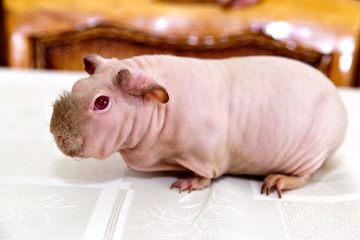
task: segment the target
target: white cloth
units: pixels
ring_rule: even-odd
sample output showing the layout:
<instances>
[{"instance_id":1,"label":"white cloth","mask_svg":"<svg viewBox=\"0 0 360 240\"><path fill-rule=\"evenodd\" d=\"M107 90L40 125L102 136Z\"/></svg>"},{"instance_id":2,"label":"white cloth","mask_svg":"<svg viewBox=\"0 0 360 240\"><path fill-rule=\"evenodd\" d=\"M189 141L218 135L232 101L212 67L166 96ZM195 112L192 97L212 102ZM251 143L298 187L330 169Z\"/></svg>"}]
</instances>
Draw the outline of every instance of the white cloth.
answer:
<instances>
[{"instance_id":1,"label":"white cloth","mask_svg":"<svg viewBox=\"0 0 360 240\"><path fill-rule=\"evenodd\" d=\"M175 173L146 173L136 172L126 167L118 153L103 161L92 159L76 161L63 155L57 148L49 132L49 123L52 111L52 103L63 89L69 89L76 80L87 75L82 73L72 72L29 71L0 69L0 239L73 240L87 239L104 240L121 239L125 240L136 239L187 239L341 239L360 239L360 90L350 89L339 89L348 109L350 121L346 141L336 155L314 174L309 184L303 188L283 193L283 199L279 200L275 192L268 196L260 195L261 181L254 179L237 176L224 176L213 182L212 186L201 191L179 194L177 190L170 190L170 185L176 180Z\"/></svg>"}]
</instances>

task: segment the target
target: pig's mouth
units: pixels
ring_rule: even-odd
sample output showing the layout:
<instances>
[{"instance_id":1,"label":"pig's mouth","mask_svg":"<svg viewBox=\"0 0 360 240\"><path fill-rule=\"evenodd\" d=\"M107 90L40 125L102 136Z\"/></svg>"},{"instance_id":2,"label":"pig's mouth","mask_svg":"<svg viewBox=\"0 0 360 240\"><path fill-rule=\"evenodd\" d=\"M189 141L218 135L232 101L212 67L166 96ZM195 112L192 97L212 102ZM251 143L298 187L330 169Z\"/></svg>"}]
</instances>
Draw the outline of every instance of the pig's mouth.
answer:
<instances>
[{"instance_id":1,"label":"pig's mouth","mask_svg":"<svg viewBox=\"0 0 360 240\"><path fill-rule=\"evenodd\" d=\"M66 137L59 135L54 135L54 138L57 145L60 150L66 155L72 157L85 158L83 143L83 139L80 135L74 136L66 136Z\"/></svg>"}]
</instances>

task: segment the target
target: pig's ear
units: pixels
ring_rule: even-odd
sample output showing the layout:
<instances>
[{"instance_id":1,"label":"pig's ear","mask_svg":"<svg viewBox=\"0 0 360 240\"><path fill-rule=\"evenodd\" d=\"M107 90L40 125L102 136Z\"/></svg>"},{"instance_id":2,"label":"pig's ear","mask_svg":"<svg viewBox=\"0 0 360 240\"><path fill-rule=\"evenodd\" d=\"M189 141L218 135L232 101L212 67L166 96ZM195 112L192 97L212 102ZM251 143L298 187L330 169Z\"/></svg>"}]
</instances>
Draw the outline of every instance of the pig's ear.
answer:
<instances>
[{"instance_id":1,"label":"pig's ear","mask_svg":"<svg viewBox=\"0 0 360 240\"><path fill-rule=\"evenodd\" d=\"M165 103L169 101L169 96L166 89L157 83L152 77L143 75L145 76L140 75L135 81L128 69L123 69L119 71L115 81L126 93L132 96L146 96L156 100L161 103Z\"/></svg>"},{"instance_id":2,"label":"pig's ear","mask_svg":"<svg viewBox=\"0 0 360 240\"><path fill-rule=\"evenodd\" d=\"M85 70L88 74L93 75L95 73L96 69L100 63L101 63L102 59L101 57L95 54L93 54L85 56L83 60L84 60Z\"/></svg>"}]
</instances>

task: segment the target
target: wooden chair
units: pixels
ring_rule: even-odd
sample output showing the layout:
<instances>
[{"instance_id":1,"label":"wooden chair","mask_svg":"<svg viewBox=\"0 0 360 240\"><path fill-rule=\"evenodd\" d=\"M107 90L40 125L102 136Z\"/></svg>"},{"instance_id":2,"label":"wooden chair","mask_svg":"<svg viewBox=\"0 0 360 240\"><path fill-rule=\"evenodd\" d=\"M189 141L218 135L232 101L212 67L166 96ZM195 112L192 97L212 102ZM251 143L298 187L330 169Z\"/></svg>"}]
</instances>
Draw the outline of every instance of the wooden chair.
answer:
<instances>
[{"instance_id":1,"label":"wooden chair","mask_svg":"<svg viewBox=\"0 0 360 240\"><path fill-rule=\"evenodd\" d=\"M8 62L11 67L82 70L82 56L91 53L98 53L105 57L116 57L120 59L142 54L169 54L202 58L223 58L235 56L260 55L276 55L301 60L321 70L338 86L358 86L359 79L360 2L352 0L263 0L254 5L241 8L223 7L213 1L127 0L106 0L102 1L92 0L57 0L53 1L39 0L30 1L24 0L5 0L5 18L7 30Z\"/></svg>"}]
</instances>

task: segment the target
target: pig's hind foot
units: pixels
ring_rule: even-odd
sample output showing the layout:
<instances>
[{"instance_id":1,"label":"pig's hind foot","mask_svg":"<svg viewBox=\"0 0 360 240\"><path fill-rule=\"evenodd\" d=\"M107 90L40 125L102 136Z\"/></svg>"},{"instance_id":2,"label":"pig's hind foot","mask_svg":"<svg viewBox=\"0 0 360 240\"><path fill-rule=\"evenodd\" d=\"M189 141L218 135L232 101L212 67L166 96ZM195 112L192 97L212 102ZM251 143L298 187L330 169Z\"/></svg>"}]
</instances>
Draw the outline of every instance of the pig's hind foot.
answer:
<instances>
[{"instance_id":1,"label":"pig's hind foot","mask_svg":"<svg viewBox=\"0 0 360 240\"><path fill-rule=\"evenodd\" d=\"M211 185L211 179L198 176L192 176L194 177L182 178L180 179L175 182L171 185L171 189L175 188L179 188L179 193L188 190L189 193L194 190L200 190L207 187Z\"/></svg>"},{"instance_id":2,"label":"pig's hind foot","mask_svg":"<svg viewBox=\"0 0 360 240\"><path fill-rule=\"evenodd\" d=\"M289 190L299 188L303 186L308 182L310 178L310 173L309 175L301 176L291 176L279 174L275 174L273 175L269 175L264 179L263 184L261 189L261 193L262 195L265 191L268 196L272 188L275 188L277 191L279 199L280 198L282 197L282 191L285 190Z\"/></svg>"}]
</instances>

